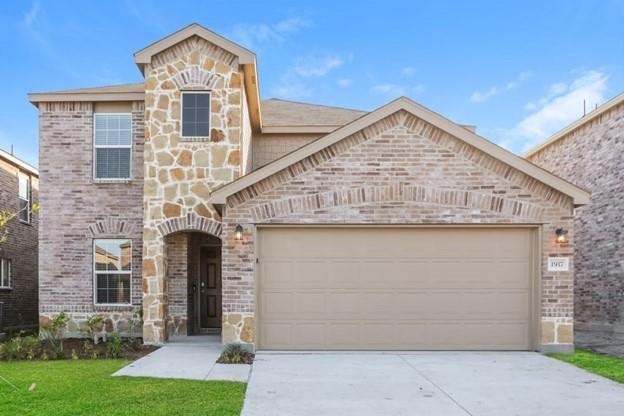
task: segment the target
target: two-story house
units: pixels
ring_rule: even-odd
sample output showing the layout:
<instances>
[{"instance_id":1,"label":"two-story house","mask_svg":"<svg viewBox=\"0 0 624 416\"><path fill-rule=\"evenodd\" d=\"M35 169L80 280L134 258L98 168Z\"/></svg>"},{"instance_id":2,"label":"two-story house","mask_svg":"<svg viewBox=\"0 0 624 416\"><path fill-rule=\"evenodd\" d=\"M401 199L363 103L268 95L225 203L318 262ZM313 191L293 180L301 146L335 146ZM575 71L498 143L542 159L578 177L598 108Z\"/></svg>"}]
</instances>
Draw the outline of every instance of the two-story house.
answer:
<instances>
[{"instance_id":1,"label":"two-story house","mask_svg":"<svg viewBox=\"0 0 624 416\"><path fill-rule=\"evenodd\" d=\"M38 213L33 208L38 202L38 170L11 154L0 149L0 212L4 213L3 218L8 221L0 230L0 334L19 331L36 329L38 325Z\"/></svg>"},{"instance_id":2,"label":"two-story house","mask_svg":"<svg viewBox=\"0 0 624 416\"><path fill-rule=\"evenodd\" d=\"M579 238L575 247L577 262L575 277L575 332L580 345L613 353L624 354L624 157L624 92L564 128L527 153L526 158L534 163L582 186L591 192L591 202L576 212L575 225L576 234Z\"/></svg>"},{"instance_id":3,"label":"two-story house","mask_svg":"<svg viewBox=\"0 0 624 416\"><path fill-rule=\"evenodd\" d=\"M478 136L471 128L459 125L407 98L399 98L371 112L278 100L261 100L255 54L195 23L142 49L134 55L144 83L32 94L28 98L39 110L41 150L40 316L43 321L64 310L70 314L74 330L92 313L106 314L108 330L127 331L130 316L142 307L144 343L162 344L175 334L221 333L224 342L240 342L259 349L459 349L571 351L573 340L573 208L587 203L589 193ZM557 269L549 266L555 256Z\"/></svg>"}]
</instances>

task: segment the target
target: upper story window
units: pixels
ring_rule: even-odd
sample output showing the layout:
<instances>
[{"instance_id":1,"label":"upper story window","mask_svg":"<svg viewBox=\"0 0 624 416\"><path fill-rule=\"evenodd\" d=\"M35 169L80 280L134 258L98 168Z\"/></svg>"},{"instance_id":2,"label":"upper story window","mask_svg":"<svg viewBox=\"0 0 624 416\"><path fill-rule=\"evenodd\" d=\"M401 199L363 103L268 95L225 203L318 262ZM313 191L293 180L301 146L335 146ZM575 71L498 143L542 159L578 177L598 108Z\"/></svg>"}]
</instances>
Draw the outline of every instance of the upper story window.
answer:
<instances>
[{"instance_id":1,"label":"upper story window","mask_svg":"<svg viewBox=\"0 0 624 416\"><path fill-rule=\"evenodd\" d=\"M94 178L106 180L127 180L131 178L132 142L132 118L131 114L110 114L96 113L94 117L94 158L95 162L94 171Z\"/></svg>"},{"instance_id":2,"label":"upper story window","mask_svg":"<svg viewBox=\"0 0 624 416\"><path fill-rule=\"evenodd\" d=\"M207 92L182 92L182 138L205 138L209 137L210 131L210 94Z\"/></svg>"},{"instance_id":3,"label":"upper story window","mask_svg":"<svg viewBox=\"0 0 624 416\"><path fill-rule=\"evenodd\" d=\"M23 222L30 223L32 215L32 203L31 180L30 176L22 174L18 174L18 216L19 220Z\"/></svg>"},{"instance_id":4,"label":"upper story window","mask_svg":"<svg viewBox=\"0 0 624 416\"><path fill-rule=\"evenodd\" d=\"M95 300L95 304L130 304L131 294L131 275L132 247L131 240L127 239L98 239L94 241L94 270L95 280L94 284Z\"/></svg>"},{"instance_id":5,"label":"upper story window","mask_svg":"<svg viewBox=\"0 0 624 416\"><path fill-rule=\"evenodd\" d=\"M11 260L4 258L0 258L0 288L11 288Z\"/></svg>"}]
</instances>

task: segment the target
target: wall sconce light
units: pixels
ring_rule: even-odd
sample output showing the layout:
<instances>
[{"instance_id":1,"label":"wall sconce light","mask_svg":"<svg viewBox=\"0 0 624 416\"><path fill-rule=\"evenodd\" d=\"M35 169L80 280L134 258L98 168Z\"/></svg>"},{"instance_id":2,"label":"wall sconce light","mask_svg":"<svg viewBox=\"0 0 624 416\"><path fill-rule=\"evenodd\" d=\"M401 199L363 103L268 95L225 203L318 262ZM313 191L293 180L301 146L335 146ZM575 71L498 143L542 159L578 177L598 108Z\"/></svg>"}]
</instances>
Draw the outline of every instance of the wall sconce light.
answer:
<instances>
[{"instance_id":1,"label":"wall sconce light","mask_svg":"<svg viewBox=\"0 0 624 416\"><path fill-rule=\"evenodd\" d=\"M242 239L243 229L242 225L238 224L235 229L235 239L239 241Z\"/></svg>"},{"instance_id":2,"label":"wall sconce light","mask_svg":"<svg viewBox=\"0 0 624 416\"><path fill-rule=\"evenodd\" d=\"M558 243L562 244L567 242L567 238L568 230L561 228L557 228L555 232L557 237L556 238L557 243Z\"/></svg>"}]
</instances>

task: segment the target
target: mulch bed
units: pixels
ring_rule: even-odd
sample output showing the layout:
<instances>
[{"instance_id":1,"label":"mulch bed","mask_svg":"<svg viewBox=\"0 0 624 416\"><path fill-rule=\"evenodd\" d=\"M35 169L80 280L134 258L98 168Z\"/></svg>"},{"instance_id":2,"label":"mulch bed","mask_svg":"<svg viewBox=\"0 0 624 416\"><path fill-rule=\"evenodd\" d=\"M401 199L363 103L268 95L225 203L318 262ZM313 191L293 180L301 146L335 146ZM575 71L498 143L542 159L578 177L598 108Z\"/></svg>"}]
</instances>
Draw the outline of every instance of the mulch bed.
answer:
<instances>
[{"instance_id":1,"label":"mulch bed","mask_svg":"<svg viewBox=\"0 0 624 416\"><path fill-rule=\"evenodd\" d=\"M144 345L141 338L132 340L128 339L123 339L119 358L122 358L130 360L136 360L158 349L156 346ZM90 358L84 348L85 344L85 339L73 338L63 340L65 359L72 359L72 350L74 350L80 359L86 359ZM107 350L106 343L100 342L97 344L93 345L93 350L97 352L99 358L107 358Z\"/></svg>"},{"instance_id":2,"label":"mulch bed","mask_svg":"<svg viewBox=\"0 0 624 416\"><path fill-rule=\"evenodd\" d=\"M234 362L229 359L223 355L221 355L217 361L217 363L224 364L253 364L254 358L255 358L255 354L248 352L244 352L240 354L238 358L241 362Z\"/></svg>"}]
</instances>

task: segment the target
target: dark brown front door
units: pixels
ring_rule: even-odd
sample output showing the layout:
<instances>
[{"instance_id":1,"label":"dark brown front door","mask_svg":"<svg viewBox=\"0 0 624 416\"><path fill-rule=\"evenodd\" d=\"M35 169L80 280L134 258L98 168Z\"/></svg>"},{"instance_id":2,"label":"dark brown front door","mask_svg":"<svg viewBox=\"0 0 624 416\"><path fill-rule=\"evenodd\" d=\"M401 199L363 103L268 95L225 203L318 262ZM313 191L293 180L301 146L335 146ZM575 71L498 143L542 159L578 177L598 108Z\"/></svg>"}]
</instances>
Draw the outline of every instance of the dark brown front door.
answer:
<instances>
[{"instance_id":1,"label":"dark brown front door","mask_svg":"<svg viewBox=\"0 0 624 416\"><path fill-rule=\"evenodd\" d=\"M221 328L221 311L222 302L221 283L221 247L200 247L199 305L199 313L200 331L205 331L210 329Z\"/></svg>"}]
</instances>

